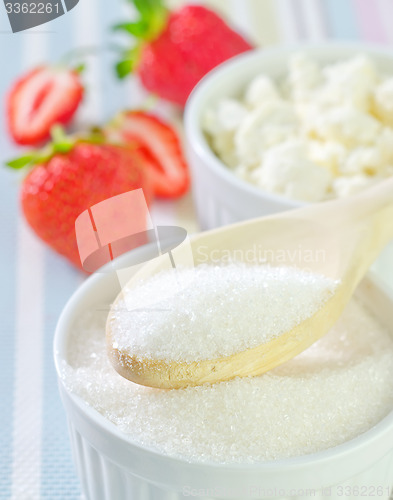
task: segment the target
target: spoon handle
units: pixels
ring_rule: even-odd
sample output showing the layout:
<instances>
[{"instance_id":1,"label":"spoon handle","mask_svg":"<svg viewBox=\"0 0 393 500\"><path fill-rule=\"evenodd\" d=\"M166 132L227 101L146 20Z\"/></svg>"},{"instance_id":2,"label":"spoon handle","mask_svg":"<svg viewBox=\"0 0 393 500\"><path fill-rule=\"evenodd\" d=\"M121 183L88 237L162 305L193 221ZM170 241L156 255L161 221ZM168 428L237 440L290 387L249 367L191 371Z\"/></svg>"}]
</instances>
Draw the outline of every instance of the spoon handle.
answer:
<instances>
[{"instance_id":1,"label":"spoon handle","mask_svg":"<svg viewBox=\"0 0 393 500\"><path fill-rule=\"evenodd\" d=\"M367 212L371 214L385 208L393 206L393 177L381 182L363 191L356 196L356 202L354 198L354 206L360 215ZM351 198L347 198L345 201L352 205Z\"/></svg>"},{"instance_id":2,"label":"spoon handle","mask_svg":"<svg viewBox=\"0 0 393 500\"><path fill-rule=\"evenodd\" d=\"M385 246L393 239L393 177L363 192L356 196L345 200L341 207L343 211L342 216L344 223L342 229L347 230L347 234L343 234L343 242L347 242L348 246L355 247L352 257L352 262L349 270L352 275L354 287L358 284L371 265L376 259ZM347 225L350 221L351 226Z\"/></svg>"}]
</instances>

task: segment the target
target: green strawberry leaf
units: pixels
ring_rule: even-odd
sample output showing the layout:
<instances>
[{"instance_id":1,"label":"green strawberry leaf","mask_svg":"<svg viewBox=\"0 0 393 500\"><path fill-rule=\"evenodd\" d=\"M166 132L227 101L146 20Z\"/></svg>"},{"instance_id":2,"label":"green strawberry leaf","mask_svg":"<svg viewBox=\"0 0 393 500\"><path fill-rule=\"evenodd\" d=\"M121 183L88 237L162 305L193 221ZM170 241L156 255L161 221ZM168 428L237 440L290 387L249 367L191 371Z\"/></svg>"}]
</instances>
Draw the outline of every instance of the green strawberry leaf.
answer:
<instances>
[{"instance_id":1,"label":"green strawberry leaf","mask_svg":"<svg viewBox=\"0 0 393 500\"><path fill-rule=\"evenodd\" d=\"M83 73L84 72L86 68L86 64L82 63L73 68L73 70L79 74Z\"/></svg>"},{"instance_id":2,"label":"green strawberry leaf","mask_svg":"<svg viewBox=\"0 0 393 500\"><path fill-rule=\"evenodd\" d=\"M144 40L151 41L159 37L159 36L164 30L167 24L169 12L162 1L163 0L147 0L146 2L143 0L134 0L135 5L141 13L142 19L148 26L148 29L144 37ZM143 4L144 6L141 11L136 4Z\"/></svg>"},{"instance_id":3,"label":"green strawberry leaf","mask_svg":"<svg viewBox=\"0 0 393 500\"><path fill-rule=\"evenodd\" d=\"M163 0L129 0L137 10L140 15L139 19L133 22L124 22L116 24L111 28L115 31L124 31L136 39L132 47L125 51L120 51L121 59L115 66L115 70L118 78L122 79L134 71L138 64L140 59L143 46L146 42L150 42L158 38L165 29L168 19L169 13L164 4Z\"/></svg>"},{"instance_id":4,"label":"green strawberry leaf","mask_svg":"<svg viewBox=\"0 0 393 500\"><path fill-rule=\"evenodd\" d=\"M138 64L141 55L141 51L142 47L138 45L129 50L123 51L122 58L116 65L115 68L118 78L122 79L134 71L135 68Z\"/></svg>"},{"instance_id":5,"label":"green strawberry leaf","mask_svg":"<svg viewBox=\"0 0 393 500\"><path fill-rule=\"evenodd\" d=\"M54 156L58 154L65 154L69 152L74 148L76 144L82 143L97 144L103 144L105 141L105 136L101 128L97 127L92 128L88 134L75 136L67 136L63 128L59 125L55 125L51 129L52 142L47 143L43 148L34 151L21 157L8 161L6 165L14 169L21 169L25 167L32 167L38 164L46 164Z\"/></svg>"},{"instance_id":6,"label":"green strawberry leaf","mask_svg":"<svg viewBox=\"0 0 393 500\"><path fill-rule=\"evenodd\" d=\"M162 0L131 0L131 1L142 17L146 16L148 17L154 10L164 8L164 5Z\"/></svg>"},{"instance_id":7,"label":"green strawberry leaf","mask_svg":"<svg viewBox=\"0 0 393 500\"><path fill-rule=\"evenodd\" d=\"M145 40L150 41L157 39L164 30L167 24L167 12L165 9L161 12L156 12L150 19L150 29L148 33L145 38Z\"/></svg>"},{"instance_id":8,"label":"green strawberry leaf","mask_svg":"<svg viewBox=\"0 0 393 500\"><path fill-rule=\"evenodd\" d=\"M54 152L65 153L69 151L74 147L75 141L69 138L65 133L64 129L59 125L54 125L51 129L52 144Z\"/></svg>"},{"instance_id":9,"label":"green strawberry leaf","mask_svg":"<svg viewBox=\"0 0 393 500\"><path fill-rule=\"evenodd\" d=\"M126 60L119 61L116 65L115 67L117 75L119 79L123 79L124 78L133 71L133 69L134 65L132 60L130 59L124 59Z\"/></svg>"},{"instance_id":10,"label":"green strawberry leaf","mask_svg":"<svg viewBox=\"0 0 393 500\"><path fill-rule=\"evenodd\" d=\"M143 39L149 29L149 24L142 20L139 21L134 23L120 23L111 27L115 31L125 31L130 34L136 37L137 38L141 38Z\"/></svg>"},{"instance_id":11,"label":"green strawberry leaf","mask_svg":"<svg viewBox=\"0 0 393 500\"><path fill-rule=\"evenodd\" d=\"M169 14L168 10L165 6L163 0L129 0L137 10L140 15L139 19L133 22L125 22L116 24L113 28L116 31L125 31L139 41L151 41L159 37L166 27Z\"/></svg>"},{"instance_id":12,"label":"green strawberry leaf","mask_svg":"<svg viewBox=\"0 0 393 500\"><path fill-rule=\"evenodd\" d=\"M27 155L15 159L9 160L11 161L6 162L6 165L14 169L20 169L28 165L34 161L36 157L35 153Z\"/></svg>"}]
</instances>

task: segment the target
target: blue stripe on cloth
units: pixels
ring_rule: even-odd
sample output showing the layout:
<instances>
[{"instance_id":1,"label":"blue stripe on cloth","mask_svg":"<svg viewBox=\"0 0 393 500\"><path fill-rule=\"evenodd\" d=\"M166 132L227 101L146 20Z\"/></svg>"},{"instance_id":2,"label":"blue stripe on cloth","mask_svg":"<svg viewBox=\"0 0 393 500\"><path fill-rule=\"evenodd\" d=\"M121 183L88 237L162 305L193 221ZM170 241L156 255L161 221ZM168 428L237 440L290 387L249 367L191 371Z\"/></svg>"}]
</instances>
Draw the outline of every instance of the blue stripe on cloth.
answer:
<instances>
[{"instance_id":1,"label":"blue stripe on cloth","mask_svg":"<svg viewBox=\"0 0 393 500\"><path fill-rule=\"evenodd\" d=\"M3 167L4 161L17 155L16 147L9 141L4 120L4 112L0 117L0 263L0 313L1 317L0 328L0 498L10 498L12 489L12 445L13 423L13 404L15 333L16 264L15 257L17 236L16 215L18 208L18 201L17 197L18 183L16 173ZM0 63L1 67L0 90L0 96L4 96L10 85L20 70L19 66L21 47L21 39L19 35L11 33L11 29L6 15L0 15ZM9 51L12 44L12 53Z\"/></svg>"},{"instance_id":2,"label":"blue stripe on cloth","mask_svg":"<svg viewBox=\"0 0 393 500\"><path fill-rule=\"evenodd\" d=\"M79 500L81 495L79 481L77 477L72 457L65 412L59 396L56 374L53 361L53 338L58 318L67 300L82 281L81 273L76 270L61 257L46 249L45 256L45 273L44 277L45 297L44 322L45 320L43 367L43 399L42 418L41 493L40 498L44 500ZM73 30L74 16L78 15L78 6L74 9L51 23L50 58L53 63L60 61L74 49ZM71 65L75 62L70 59Z\"/></svg>"},{"instance_id":3,"label":"blue stripe on cloth","mask_svg":"<svg viewBox=\"0 0 393 500\"><path fill-rule=\"evenodd\" d=\"M357 39L360 37L356 21L355 14L351 0L326 0L323 4L327 18L328 33L330 38L345 39Z\"/></svg>"},{"instance_id":4,"label":"blue stripe on cloth","mask_svg":"<svg viewBox=\"0 0 393 500\"><path fill-rule=\"evenodd\" d=\"M80 485L76 475L72 458L65 414L59 397L52 352L53 335L58 318L65 303L76 288L83 281L83 276L62 258L47 250L45 257L45 332L43 422L41 488L41 498L49 500L55 499L80 500ZM100 89L103 107L103 119L109 119L117 110L121 109L122 97L113 74L109 53L102 51L81 57L77 62L85 62L88 67L94 59L99 58L99 81L95 83ZM82 48L75 46L75 17L81 13L77 7L68 14L57 20L54 26L55 33L52 34L51 57L52 61L58 60L70 50ZM100 41L96 44L98 49L108 43L108 26L121 18L121 2L109 2L102 0L97 6L100 23L95 27L99 32ZM87 48L92 48L92 43L87 43Z\"/></svg>"},{"instance_id":5,"label":"blue stripe on cloth","mask_svg":"<svg viewBox=\"0 0 393 500\"><path fill-rule=\"evenodd\" d=\"M76 500L80 498L80 487L72 460L69 437L66 422L65 412L60 399L53 360L52 350L54 333L58 318L67 300L82 281L83 277L81 273L75 269L61 257L48 250L45 253L45 322L43 368L43 414L41 489L41 499L51 500L58 499Z\"/></svg>"},{"instance_id":6,"label":"blue stripe on cloth","mask_svg":"<svg viewBox=\"0 0 393 500\"><path fill-rule=\"evenodd\" d=\"M64 410L59 397L52 357L52 344L55 327L58 317L66 301L83 279L82 275L61 258L47 250L45 257L45 332L43 425L41 498L50 500L63 498L69 500L80 499L80 487L72 460ZM99 86L102 98L103 110L103 119L109 119L115 111L121 108L122 94L116 85L109 59L111 54L100 50L98 53L80 57L89 66L95 58L99 57ZM58 21L53 38L54 43L51 52L52 60L58 59L65 53L75 48L75 38L66 34L74 34L75 16L79 15L78 7ZM97 47L103 47L108 41L107 28L111 23L111 15L115 21L121 17L120 12L116 14L115 5L121 6L120 2L115 3L100 1L98 16L105 24L100 22L97 28L99 32L99 40ZM87 47L91 48L92 44L88 42ZM67 39L67 46L63 43Z\"/></svg>"},{"instance_id":7,"label":"blue stripe on cloth","mask_svg":"<svg viewBox=\"0 0 393 500\"><path fill-rule=\"evenodd\" d=\"M108 0L99 0L100 15L105 21L106 28L102 34L102 45L108 48L102 52L101 58L102 91L104 96L103 105L103 120L110 120L116 113L122 110L126 107L127 99L127 94L131 93L130 77L119 81L116 75L114 67L116 62L120 59L120 55L112 47L114 43L126 46L131 42L131 38L127 36L120 36L112 31L111 27L119 22L123 22L127 19L124 12L125 2L120 0L108 2Z\"/></svg>"},{"instance_id":8,"label":"blue stripe on cloth","mask_svg":"<svg viewBox=\"0 0 393 500\"><path fill-rule=\"evenodd\" d=\"M14 367L15 318L16 272L15 258L16 232L15 214L17 213L17 202L16 189L9 189L14 183L12 177L16 174L0 170L1 200L0 204L1 230L0 259L0 313L1 317L0 330L0 469L1 473L0 488L0 498L9 498L11 494L12 462L12 442Z\"/></svg>"},{"instance_id":9,"label":"blue stripe on cloth","mask_svg":"<svg viewBox=\"0 0 393 500\"><path fill-rule=\"evenodd\" d=\"M52 32L50 38L49 56L52 63L57 63L73 49L72 36L72 17L77 12L77 8L74 10L50 22L50 28Z\"/></svg>"}]
</instances>

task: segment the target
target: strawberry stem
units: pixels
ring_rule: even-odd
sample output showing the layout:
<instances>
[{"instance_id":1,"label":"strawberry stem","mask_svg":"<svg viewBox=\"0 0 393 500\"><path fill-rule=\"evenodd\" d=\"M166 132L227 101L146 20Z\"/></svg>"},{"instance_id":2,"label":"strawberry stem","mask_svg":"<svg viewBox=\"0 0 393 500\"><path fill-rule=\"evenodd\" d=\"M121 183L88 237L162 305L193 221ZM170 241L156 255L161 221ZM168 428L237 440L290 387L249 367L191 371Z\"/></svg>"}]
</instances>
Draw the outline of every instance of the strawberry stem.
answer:
<instances>
[{"instance_id":1,"label":"strawberry stem","mask_svg":"<svg viewBox=\"0 0 393 500\"><path fill-rule=\"evenodd\" d=\"M21 169L27 167L32 167L37 164L43 164L50 160L55 154L65 154L72 150L75 145L79 142L87 142L98 143L103 141L102 137L102 133L100 134L96 131L85 137L74 136L68 137L65 133L63 128L59 125L54 125L51 129L52 142L50 142L41 149L35 150L21 157L6 162L6 165L14 169Z\"/></svg>"},{"instance_id":2,"label":"strawberry stem","mask_svg":"<svg viewBox=\"0 0 393 500\"><path fill-rule=\"evenodd\" d=\"M151 42L158 38L166 28L169 15L169 11L165 6L162 0L128 0L136 9L139 14L139 19L133 22L125 22L117 24L111 28L115 31L122 31L132 36L134 40L133 48L124 50L120 53L121 59L115 67L118 78L123 78L135 70L139 62L142 50L144 44Z\"/></svg>"},{"instance_id":3,"label":"strawberry stem","mask_svg":"<svg viewBox=\"0 0 393 500\"><path fill-rule=\"evenodd\" d=\"M75 141L69 138L65 133L64 129L59 125L54 125L51 129L52 144L54 152L66 153L72 149L74 145Z\"/></svg>"}]
</instances>

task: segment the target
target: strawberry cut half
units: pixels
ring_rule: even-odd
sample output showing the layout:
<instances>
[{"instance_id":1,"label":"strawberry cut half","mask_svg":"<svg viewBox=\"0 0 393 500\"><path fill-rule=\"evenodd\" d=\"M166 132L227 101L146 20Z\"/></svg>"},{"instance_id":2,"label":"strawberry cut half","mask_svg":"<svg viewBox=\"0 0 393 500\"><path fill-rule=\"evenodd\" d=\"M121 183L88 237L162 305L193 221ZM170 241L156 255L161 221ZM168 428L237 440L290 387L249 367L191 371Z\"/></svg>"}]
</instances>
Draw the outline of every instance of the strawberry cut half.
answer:
<instances>
[{"instance_id":1,"label":"strawberry cut half","mask_svg":"<svg viewBox=\"0 0 393 500\"><path fill-rule=\"evenodd\" d=\"M145 159L145 164L155 195L162 198L173 198L181 196L188 190L190 182L188 170L179 139L174 129L152 114L141 111L131 111L122 114L116 125L108 129L109 138L121 140L122 142L141 145L139 150Z\"/></svg>"},{"instance_id":2,"label":"strawberry cut half","mask_svg":"<svg viewBox=\"0 0 393 500\"><path fill-rule=\"evenodd\" d=\"M41 66L29 72L15 83L8 95L8 124L10 132L16 143L23 145L37 145L49 137L51 127L55 124L66 124L70 121L78 107L83 95L83 89L78 72L64 67L51 67Z\"/></svg>"}]
</instances>

